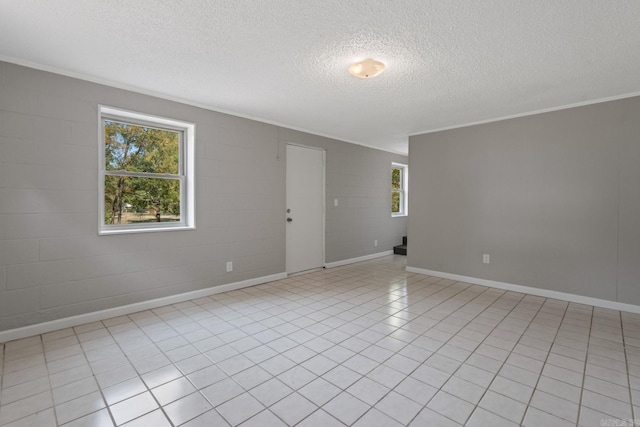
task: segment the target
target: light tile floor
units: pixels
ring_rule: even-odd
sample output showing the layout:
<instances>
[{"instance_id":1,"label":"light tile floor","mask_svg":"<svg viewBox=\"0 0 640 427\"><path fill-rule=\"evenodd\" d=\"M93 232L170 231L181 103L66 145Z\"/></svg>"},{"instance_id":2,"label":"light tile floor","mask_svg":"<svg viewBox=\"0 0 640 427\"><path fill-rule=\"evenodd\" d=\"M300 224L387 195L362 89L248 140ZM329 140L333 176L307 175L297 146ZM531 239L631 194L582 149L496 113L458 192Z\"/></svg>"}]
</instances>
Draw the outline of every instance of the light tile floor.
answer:
<instances>
[{"instance_id":1,"label":"light tile floor","mask_svg":"<svg viewBox=\"0 0 640 427\"><path fill-rule=\"evenodd\" d=\"M293 277L288 279L67 329L0 345L0 426L189 426L391 426L584 425L624 425L640 415L640 369L640 316L404 272L404 257L389 257Z\"/></svg>"}]
</instances>

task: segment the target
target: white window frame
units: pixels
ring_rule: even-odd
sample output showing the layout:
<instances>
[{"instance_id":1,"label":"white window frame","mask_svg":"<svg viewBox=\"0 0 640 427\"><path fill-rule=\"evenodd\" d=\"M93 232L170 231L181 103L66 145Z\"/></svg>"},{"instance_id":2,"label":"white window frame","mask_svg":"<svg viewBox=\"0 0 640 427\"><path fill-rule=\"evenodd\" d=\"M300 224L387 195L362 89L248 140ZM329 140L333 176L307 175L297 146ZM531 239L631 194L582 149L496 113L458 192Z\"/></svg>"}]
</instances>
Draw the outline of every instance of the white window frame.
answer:
<instances>
[{"instance_id":1,"label":"white window frame","mask_svg":"<svg viewBox=\"0 0 640 427\"><path fill-rule=\"evenodd\" d=\"M98 198L99 202L98 217L98 235L104 235L195 229L195 124L121 109L107 106L99 105L99 133ZM169 177L165 174L141 173L131 173L124 171L107 171L105 163L105 120L114 121L175 131L180 132L179 163L179 170L177 175L170 175L171 178L176 178L180 180L180 222L137 224L105 224L105 210L104 195L105 176L110 175L122 176L159 177Z\"/></svg>"},{"instance_id":2,"label":"white window frame","mask_svg":"<svg viewBox=\"0 0 640 427\"><path fill-rule=\"evenodd\" d=\"M399 191L401 200L400 201L400 212L391 212L392 217L402 217L408 215L408 166L404 164L392 162L391 169L401 169L401 188L398 190L391 189L390 195L395 191ZM390 187L392 184L390 181Z\"/></svg>"}]
</instances>

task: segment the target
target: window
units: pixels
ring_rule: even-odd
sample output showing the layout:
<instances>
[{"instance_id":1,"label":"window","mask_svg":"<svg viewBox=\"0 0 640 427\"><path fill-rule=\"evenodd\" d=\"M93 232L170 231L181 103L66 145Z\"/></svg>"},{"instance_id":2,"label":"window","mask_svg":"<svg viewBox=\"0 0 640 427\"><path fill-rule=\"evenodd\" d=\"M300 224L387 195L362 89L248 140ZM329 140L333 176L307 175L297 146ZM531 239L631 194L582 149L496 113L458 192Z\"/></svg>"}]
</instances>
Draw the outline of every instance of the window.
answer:
<instances>
[{"instance_id":1,"label":"window","mask_svg":"<svg viewBox=\"0 0 640 427\"><path fill-rule=\"evenodd\" d=\"M402 164L392 163L391 174L391 210L392 216L403 216L407 215L407 191L408 171L408 167Z\"/></svg>"},{"instance_id":2,"label":"window","mask_svg":"<svg viewBox=\"0 0 640 427\"><path fill-rule=\"evenodd\" d=\"M195 128L194 124L101 106L100 110L99 221L99 234L141 232L195 228L194 189L194 152Z\"/></svg>"}]
</instances>

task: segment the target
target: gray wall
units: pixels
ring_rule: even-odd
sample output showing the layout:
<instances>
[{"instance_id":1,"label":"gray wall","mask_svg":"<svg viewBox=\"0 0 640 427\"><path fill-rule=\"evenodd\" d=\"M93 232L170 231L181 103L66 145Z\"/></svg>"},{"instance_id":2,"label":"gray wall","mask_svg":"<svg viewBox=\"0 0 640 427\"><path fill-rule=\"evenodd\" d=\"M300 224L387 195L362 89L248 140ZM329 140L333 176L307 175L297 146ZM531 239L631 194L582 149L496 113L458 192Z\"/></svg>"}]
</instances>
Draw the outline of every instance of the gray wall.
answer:
<instances>
[{"instance_id":1,"label":"gray wall","mask_svg":"<svg viewBox=\"0 0 640 427\"><path fill-rule=\"evenodd\" d=\"M0 62L0 331L31 324L203 288L285 272L285 145L288 141L327 149L327 213L326 262L352 258L391 249L405 233L406 219L390 219L390 162L406 161L406 157L354 145L63 76ZM196 123L196 208L197 230L108 236L97 236L97 208L98 104L102 104ZM225 273L225 261L234 261L234 273ZM340 198L340 207L333 208L333 198ZM373 248L374 239L379 239L379 247Z\"/></svg>"},{"instance_id":2,"label":"gray wall","mask_svg":"<svg viewBox=\"0 0 640 427\"><path fill-rule=\"evenodd\" d=\"M407 163L407 157L325 138L301 132L280 128L280 153L284 155L286 143L290 142L323 148L326 152L326 235L325 239L326 263L382 252L402 243L402 236L406 235L407 217L391 217L391 182L391 162ZM334 199L338 199L338 207L334 207ZM378 247L374 247L374 240L378 240Z\"/></svg>"},{"instance_id":3,"label":"gray wall","mask_svg":"<svg viewBox=\"0 0 640 427\"><path fill-rule=\"evenodd\" d=\"M408 266L564 292L640 305L640 97L621 100L412 137L409 150L411 178L409 182L410 201ZM482 264L482 253L491 254L491 264Z\"/></svg>"}]
</instances>

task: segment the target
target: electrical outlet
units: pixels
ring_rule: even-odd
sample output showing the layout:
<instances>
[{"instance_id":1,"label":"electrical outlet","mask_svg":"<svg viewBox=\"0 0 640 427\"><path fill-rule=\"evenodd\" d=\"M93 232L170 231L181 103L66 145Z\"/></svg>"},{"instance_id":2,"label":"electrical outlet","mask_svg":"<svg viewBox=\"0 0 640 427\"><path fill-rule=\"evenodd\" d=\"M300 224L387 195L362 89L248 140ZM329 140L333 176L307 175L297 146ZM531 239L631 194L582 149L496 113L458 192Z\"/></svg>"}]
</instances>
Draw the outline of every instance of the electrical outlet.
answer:
<instances>
[{"instance_id":1,"label":"electrical outlet","mask_svg":"<svg viewBox=\"0 0 640 427\"><path fill-rule=\"evenodd\" d=\"M230 261L226 263L226 271L228 272L232 272L233 270L233 265L232 261Z\"/></svg>"},{"instance_id":2,"label":"electrical outlet","mask_svg":"<svg viewBox=\"0 0 640 427\"><path fill-rule=\"evenodd\" d=\"M374 240L374 247L377 247L378 245L378 240Z\"/></svg>"},{"instance_id":3,"label":"electrical outlet","mask_svg":"<svg viewBox=\"0 0 640 427\"><path fill-rule=\"evenodd\" d=\"M483 263L485 264L489 264L490 262L490 255L488 254L483 254Z\"/></svg>"},{"instance_id":4,"label":"electrical outlet","mask_svg":"<svg viewBox=\"0 0 640 427\"><path fill-rule=\"evenodd\" d=\"M338 198L334 199L334 207L338 207L339 205L338 199L336 199Z\"/></svg>"}]
</instances>

